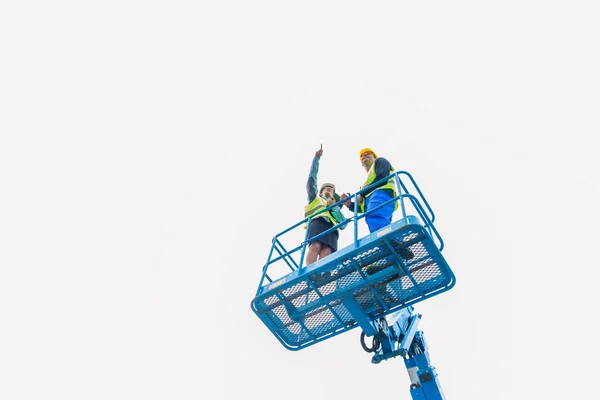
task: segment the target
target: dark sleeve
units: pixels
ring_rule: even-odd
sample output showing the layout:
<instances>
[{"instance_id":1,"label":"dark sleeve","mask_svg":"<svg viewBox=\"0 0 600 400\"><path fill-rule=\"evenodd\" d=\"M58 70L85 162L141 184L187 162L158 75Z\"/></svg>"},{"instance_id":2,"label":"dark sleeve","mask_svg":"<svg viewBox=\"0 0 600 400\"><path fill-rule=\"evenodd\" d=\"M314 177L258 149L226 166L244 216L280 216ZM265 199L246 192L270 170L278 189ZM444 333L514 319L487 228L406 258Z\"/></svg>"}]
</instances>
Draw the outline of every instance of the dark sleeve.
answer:
<instances>
[{"instance_id":1,"label":"dark sleeve","mask_svg":"<svg viewBox=\"0 0 600 400\"><path fill-rule=\"evenodd\" d=\"M348 209L352 212L354 212L355 208L355 202L350 202L350 206L347 206Z\"/></svg>"},{"instance_id":2,"label":"dark sleeve","mask_svg":"<svg viewBox=\"0 0 600 400\"><path fill-rule=\"evenodd\" d=\"M380 157L376 159L374 164L375 168L375 177L373 183L383 179L391 174L391 165L387 159ZM385 185L387 181L383 181L367 191L362 195L365 196L370 193L378 187Z\"/></svg>"},{"instance_id":3,"label":"dark sleeve","mask_svg":"<svg viewBox=\"0 0 600 400\"><path fill-rule=\"evenodd\" d=\"M312 161L311 167L306 185L307 195L308 199L308 203L311 203L315 198L317 194L317 177L319 166L319 157L315 156Z\"/></svg>"}]
</instances>

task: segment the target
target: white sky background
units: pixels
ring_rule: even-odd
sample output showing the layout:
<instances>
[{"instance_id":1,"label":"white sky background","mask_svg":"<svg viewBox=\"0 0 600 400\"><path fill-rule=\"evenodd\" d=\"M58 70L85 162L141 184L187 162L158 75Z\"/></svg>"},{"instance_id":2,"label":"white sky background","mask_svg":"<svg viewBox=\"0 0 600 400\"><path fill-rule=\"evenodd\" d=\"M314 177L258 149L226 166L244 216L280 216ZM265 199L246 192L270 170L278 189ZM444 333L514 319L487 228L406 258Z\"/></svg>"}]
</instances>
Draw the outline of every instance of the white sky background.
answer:
<instances>
[{"instance_id":1,"label":"white sky background","mask_svg":"<svg viewBox=\"0 0 600 400\"><path fill-rule=\"evenodd\" d=\"M215 1L195 2L4 2L0 7L0 393L2 399L325 399L388 397L410 400L408 375L400 358L374 365L360 346L358 329L297 352L286 351L249 308L274 234L300 220L306 200L305 183L313 154L322 142L324 151L318 183L334 181L340 191L355 192L365 177L357 151L367 146L416 178L437 215L437 227L445 240L444 255L457 277L455 289L417 305L433 362L448 400L586 398L596 392L593 382L598 355L596 234L600 185L596 138L600 130L600 71L598 10L594 1L519 1L493 2Z\"/></svg>"}]
</instances>

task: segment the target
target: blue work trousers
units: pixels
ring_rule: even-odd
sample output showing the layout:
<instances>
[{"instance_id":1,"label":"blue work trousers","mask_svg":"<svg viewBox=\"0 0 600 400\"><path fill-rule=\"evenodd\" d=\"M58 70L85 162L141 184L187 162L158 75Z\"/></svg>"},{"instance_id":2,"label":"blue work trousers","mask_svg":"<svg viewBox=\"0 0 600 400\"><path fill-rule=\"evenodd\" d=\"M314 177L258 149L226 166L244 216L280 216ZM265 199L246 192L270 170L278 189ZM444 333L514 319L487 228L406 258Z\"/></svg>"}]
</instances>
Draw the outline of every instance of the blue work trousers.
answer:
<instances>
[{"instance_id":1,"label":"blue work trousers","mask_svg":"<svg viewBox=\"0 0 600 400\"><path fill-rule=\"evenodd\" d=\"M391 202L391 203L368 215L365 218L370 234L390 224L392 220L392 215L395 210L395 206L396 202ZM386 190L375 190L371 195L366 198L366 204L365 213L391 199L392 195Z\"/></svg>"}]
</instances>

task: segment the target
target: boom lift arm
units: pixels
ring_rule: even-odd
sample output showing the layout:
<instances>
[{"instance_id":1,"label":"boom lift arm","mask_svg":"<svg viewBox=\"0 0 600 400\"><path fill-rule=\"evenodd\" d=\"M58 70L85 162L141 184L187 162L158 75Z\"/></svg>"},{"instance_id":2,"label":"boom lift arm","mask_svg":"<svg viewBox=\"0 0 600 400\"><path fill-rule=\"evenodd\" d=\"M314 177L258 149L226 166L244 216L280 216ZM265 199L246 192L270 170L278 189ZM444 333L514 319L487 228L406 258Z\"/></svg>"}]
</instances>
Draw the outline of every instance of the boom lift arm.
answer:
<instances>
[{"instance_id":1,"label":"boom lift arm","mask_svg":"<svg viewBox=\"0 0 600 400\"><path fill-rule=\"evenodd\" d=\"M403 358L411 382L410 391L413 400L446 400L444 395L435 368L431 364L426 340L423 332L417 328L421 319L421 314L414 313L414 308L409 306L386 317L382 317L372 322L371 327L363 331L360 338L363 349L370 353L374 353L371 362L375 364L385 360L399 356ZM365 336L372 334L372 343L370 347L365 344Z\"/></svg>"}]
</instances>

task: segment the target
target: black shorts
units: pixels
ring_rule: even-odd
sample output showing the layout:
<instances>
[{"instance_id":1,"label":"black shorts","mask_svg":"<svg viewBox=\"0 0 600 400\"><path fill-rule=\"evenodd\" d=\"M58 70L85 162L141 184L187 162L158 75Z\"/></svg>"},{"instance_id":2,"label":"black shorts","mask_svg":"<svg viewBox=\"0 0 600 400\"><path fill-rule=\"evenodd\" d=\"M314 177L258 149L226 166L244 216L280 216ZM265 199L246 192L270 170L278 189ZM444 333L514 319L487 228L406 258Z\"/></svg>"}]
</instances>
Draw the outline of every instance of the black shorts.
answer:
<instances>
[{"instance_id":1,"label":"black shorts","mask_svg":"<svg viewBox=\"0 0 600 400\"><path fill-rule=\"evenodd\" d=\"M334 226L331 222L322 218L317 218L310 221L310 225L309 230L308 239L312 238ZM338 242L339 232L336 228L336 230L325 235L317 239L321 243L328 246L335 252L338 248Z\"/></svg>"}]
</instances>

